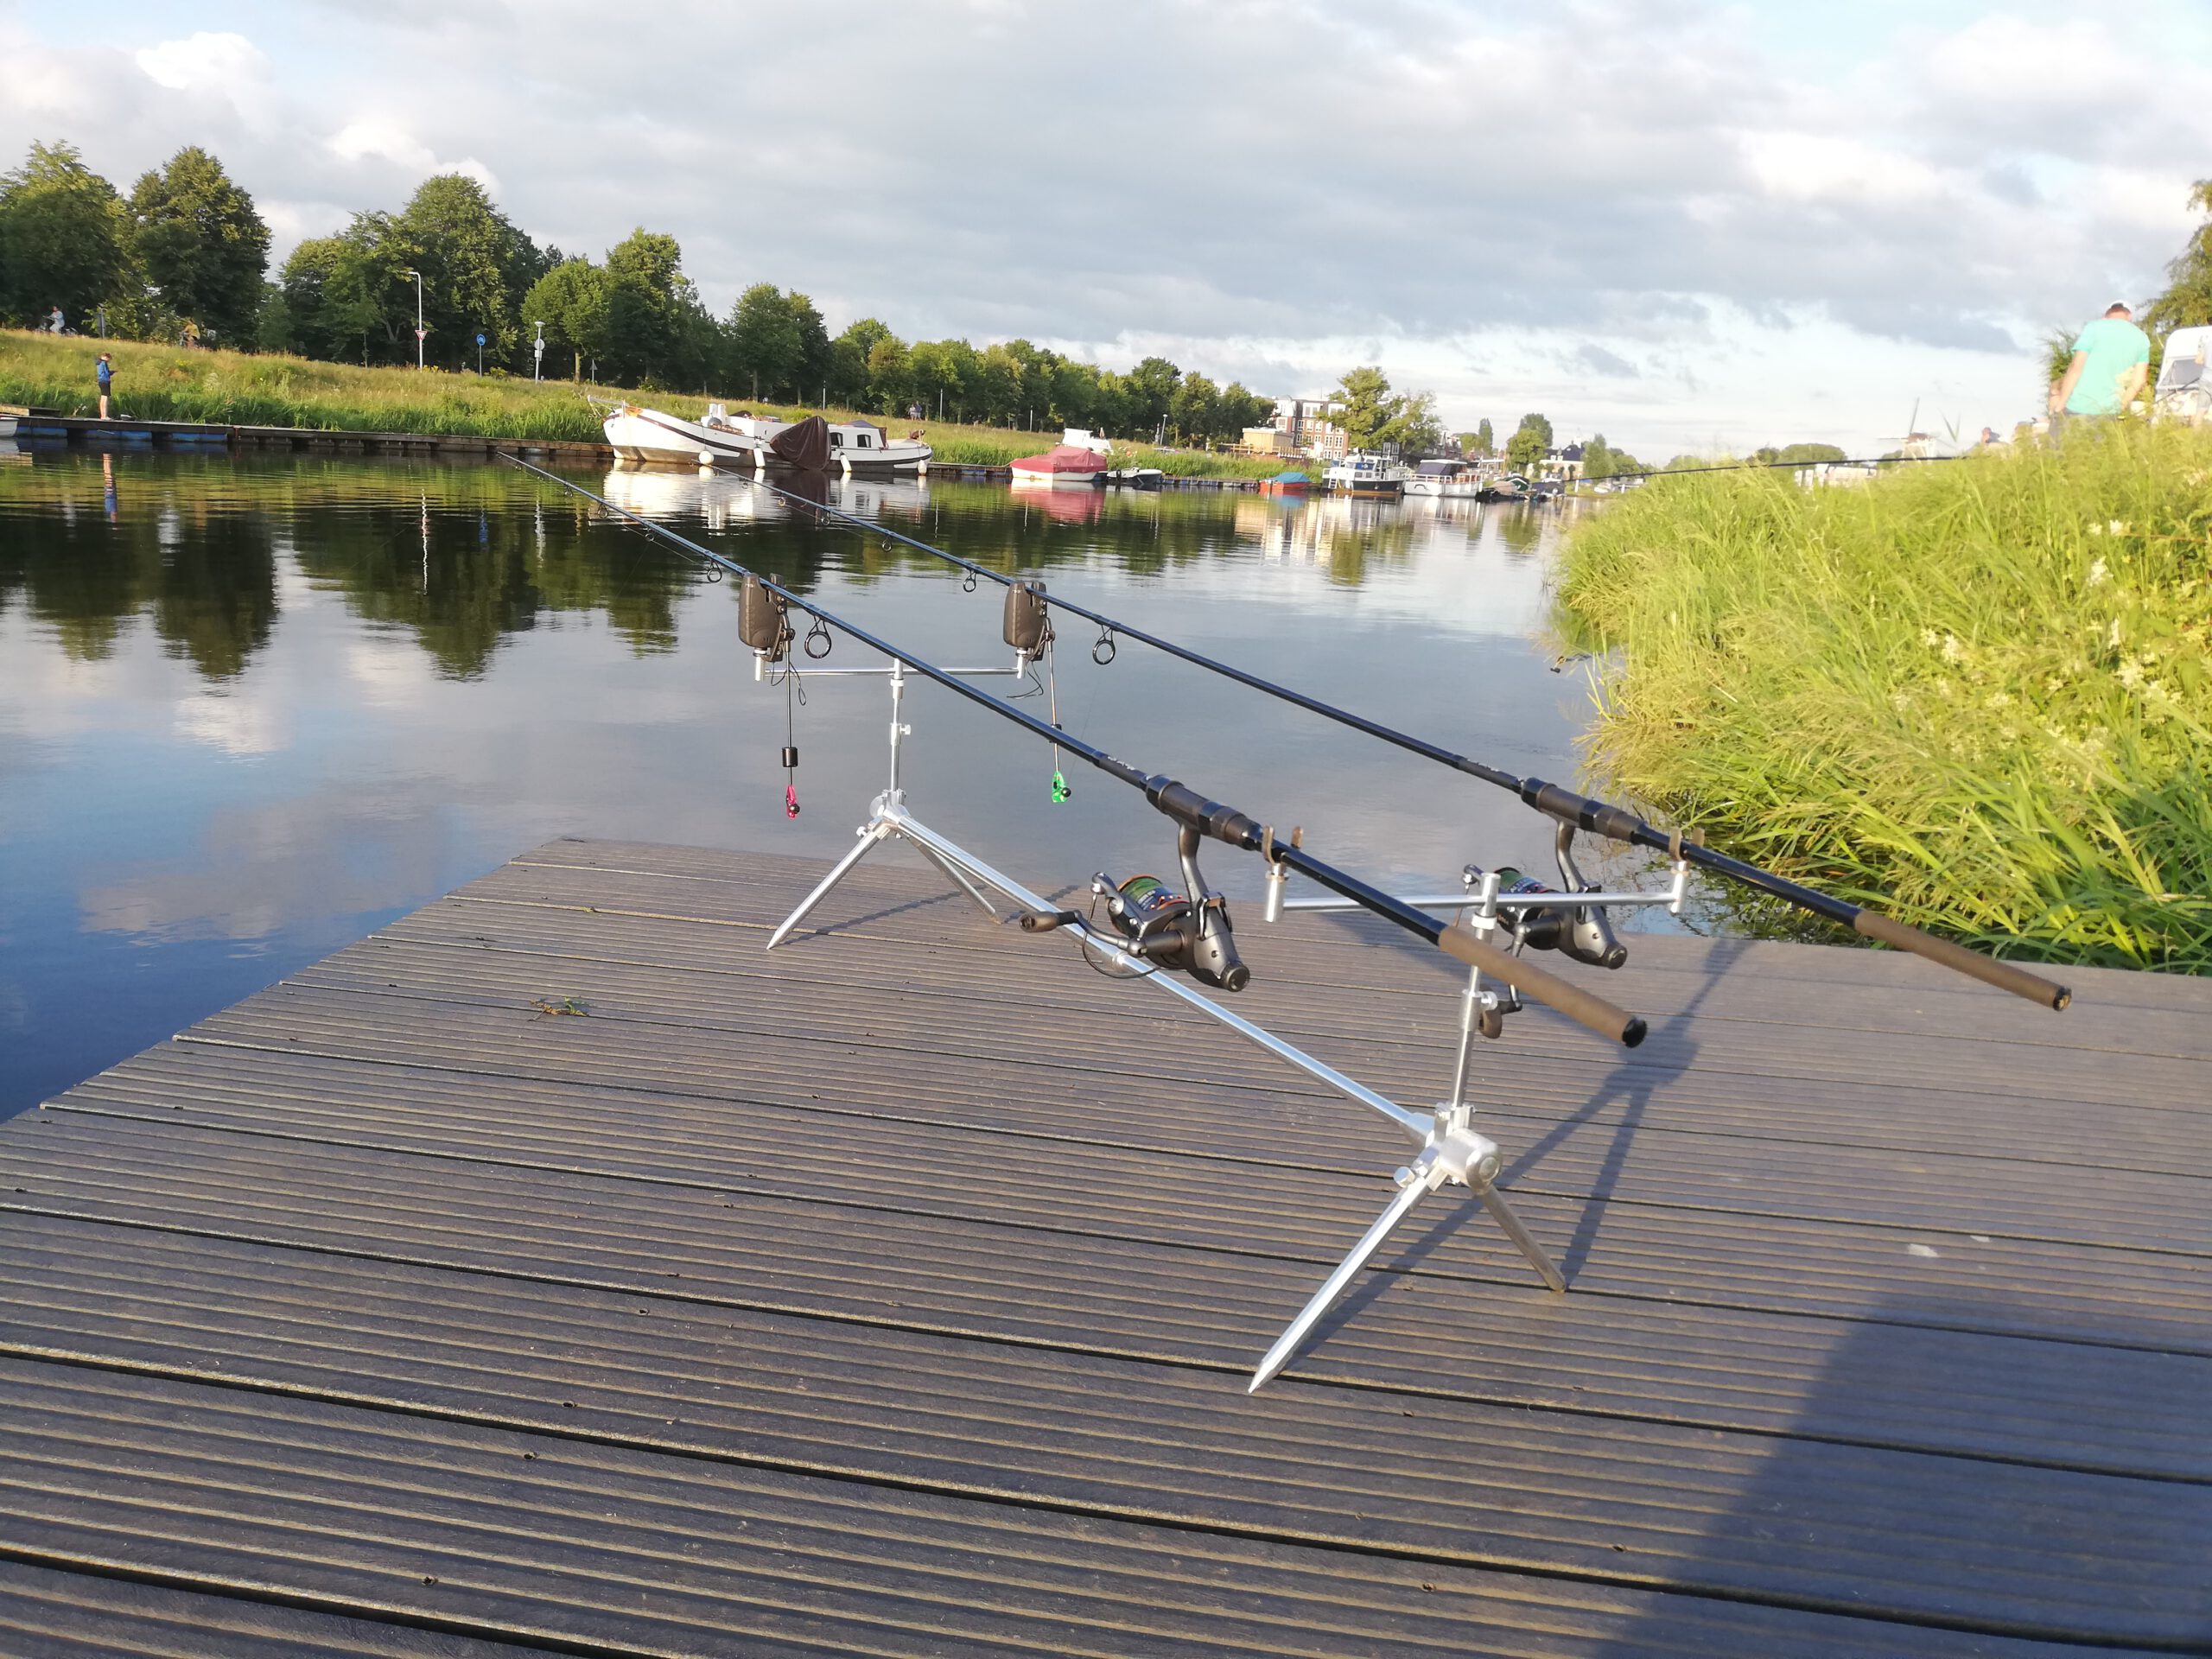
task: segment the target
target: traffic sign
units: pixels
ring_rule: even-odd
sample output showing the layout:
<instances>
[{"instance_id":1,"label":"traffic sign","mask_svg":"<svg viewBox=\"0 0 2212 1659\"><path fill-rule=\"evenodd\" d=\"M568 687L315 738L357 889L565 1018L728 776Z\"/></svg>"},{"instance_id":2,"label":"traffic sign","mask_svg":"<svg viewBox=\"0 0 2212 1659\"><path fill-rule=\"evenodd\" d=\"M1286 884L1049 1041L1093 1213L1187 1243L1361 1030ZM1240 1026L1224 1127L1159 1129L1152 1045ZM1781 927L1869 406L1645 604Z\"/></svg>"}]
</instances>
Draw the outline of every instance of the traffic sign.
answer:
<instances>
[{"instance_id":1,"label":"traffic sign","mask_svg":"<svg viewBox=\"0 0 2212 1659\"><path fill-rule=\"evenodd\" d=\"M486 343L486 336L481 333L478 333L475 337L475 343L480 347Z\"/></svg>"}]
</instances>

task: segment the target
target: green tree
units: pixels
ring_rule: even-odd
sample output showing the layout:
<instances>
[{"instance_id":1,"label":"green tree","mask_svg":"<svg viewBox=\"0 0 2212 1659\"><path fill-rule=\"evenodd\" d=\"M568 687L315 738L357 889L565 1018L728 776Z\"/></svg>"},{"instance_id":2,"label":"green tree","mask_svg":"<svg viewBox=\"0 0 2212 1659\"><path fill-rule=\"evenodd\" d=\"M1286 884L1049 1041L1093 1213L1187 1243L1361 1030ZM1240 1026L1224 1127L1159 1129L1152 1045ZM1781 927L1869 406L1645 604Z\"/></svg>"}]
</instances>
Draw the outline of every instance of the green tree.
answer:
<instances>
[{"instance_id":1,"label":"green tree","mask_svg":"<svg viewBox=\"0 0 2212 1659\"><path fill-rule=\"evenodd\" d=\"M1496 450L1492 423L1487 417L1479 422L1475 435L1475 448L1482 456L1488 457L1495 454Z\"/></svg>"},{"instance_id":2,"label":"green tree","mask_svg":"<svg viewBox=\"0 0 2212 1659\"><path fill-rule=\"evenodd\" d=\"M1611 476L1616 469L1614 455L1603 434L1594 435L1584 444L1582 474L1586 480L1599 480Z\"/></svg>"},{"instance_id":3,"label":"green tree","mask_svg":"<svg viewBox=\"0 0 2212 1659\"><path fill-rule=\"evenodd\" d=\"M1220 394L1217 387L1207 376L1193 372L1183 375L1170 398L1167 413L1170 430L1185 442L1202 440L1213 435L1220 410Z\"/></svg>"},{"instance_id":4,"label":"green tree","mask_svg":"<svg viewBox=\"0 0 2212 1659\"><path fill-rule=\"evenodd\" d=\"M893 337L889 327L875 318L862 318L848 326L831 344L828 381L830 403L851 407L860 405L868 395L868 356L879 341Z\"/></svg>"},{"instance_id":5,"label":"green tree","mask_svg":"<svg viewBox=\"0 0 2212 1659\"><path fill-rule=\"evenodd\" d=\"M1274 413L1274 400L1248 389L1240 383L1233 381L1221 391L1222 429L1218 435L1231 442L1241 442L1245 429L1271 424Z\"/></svg>"},{"instance_id":6,"label":"green tree","mask_svg":"<svg viewBox=\"0 0 2212 1659\"><path fill-rule=\"evenodd\" d=\"M318 358L411 362L414 294L387 215L360 213L341 234L302 242L287 260L280 277L289 349Z\"/></svg>"},{"instance_id":7,"label":"green tree","mask_svg":"<svg viewBox=\"0 0 2212 1659\"><path fill-rule=\"evenodd\" d=\"M1155 356L1141 359L1123 379L1123 389L1128 405L1126 419L1141 435L1150 436L1168 416L1170 404L1182 375L1177 365L1166 359Z\"/></svg>"},{"instance_id":8,"label":"green tree","mask_svg":"<svg viewBox=\"0 0 2212 1659\"><path fill-rule=\"evenodd\" d=\"M887 331L869 350L868 359L868 399L872 409L887 415L900 414L911 398L910 353L905 344Z\"/></svg>"},{"instance_id":9,"label":"green tree","mask_svg":"<svg viewBox=\"0 0 2212 1659\"><path fill-rule=\"evenodd\" d=\"M121 200L111 182L85 167L79 151L68 143L33 143L24 165L0 178L0 275L7 284L0 307L9 317L27 323L41 322L51 308L60 306L71 326L80 327L98 305L118 296L128 270L129 226Z\"/></svg>"},{"instance_id":10,"label":"green tree","mask_svg":"<svg viewBox=\"0 0 2212 1659\"><path fill-rule=\"evenodd\" d=\"M1387 429L1402 410L1400 400L1392 395L1390 383L1379 366L1366 365L1345 372L1332 396L1329 423L1344 433L1348 448L1354 450L1370 450L1387 439Z\"/></svg>"},{"instance_id":11,"label":"green tree","mask_svg":"<svg viewBox=\"0 0 2212 1659\"><path fill-rule=\"evenodd\" d=\"M486 360L506 361L523 343L517 314L520 300L544 270L542 252L497 209L478 181L459 173L426 179L402 212L389 222L390 255L421 274L426 360L450 369L474 365L476 333L486 334Z\"/></svg>"},{"instance_id":12,"label":"green tree","mask_svg":"<svg viewBox=\"0 0 2212 1659\"><path fill-rule=\"evenodd\" d=\"M808 296L793 290L786 292L783 300L799 340L799 356L794 376L796 400L804 403L825 394L832 359L830 340L823 315Z\"/></svg>"},{"instance_id":13,"label":"green tree","mask_svg":"<svg viewBox=\"0 0 2212 1659\"><path fill-rule=\"evenodd\" d=\"M607 252L604 267L608 280L607 347L601 359L601 376L636 385L670 386L697 385L705 378L706 359L716 345L712 321L699 303L696 289L682 270L680 245L674 237L639 228Z\"/></svg>"},{"instance_id":14,"label":"green tree","mask_svg":"<svg viewBox=\"0 0 2212 1659\"><path fill-rule=\"evenodd\" d=\"M733 307L728 336L730 383L753 397L790 396L797 385L805 348L798 322L784 295L772 284L761 282L744 289Z\"/></svg>"},{"instance_id":15,"label":"green tree","mask_svg":"<svg viewBox=\"0 0 2212 1659\"><path fill-rule=\"evenodd\" d=\"M137 180L129 202L137 272L146 284L158 290L168 309L228 345L249 346L254 343L270 235L251 196L230 179L216 158L194 145L180 149L162 168L147 172Z\"/></svg>"},{"instance_id":16,"label":"green tree","mask_svg":"<svg viewBox=\"0 0 2212 1659\"><path fill-rule=\"evenodd\" d=\"M964 406L969 390L980 367L980 356L966 340L949 340L917 343L910 351L909 367L913 394L933 416L940 407L957 415Z\"/></svg>"},{"instance_id":17,"label":"green tree","mask_svg":"<svg viewBox=\"0 0 2212 1659\"><path fill-rule=\"evenodd\" d=\"M612 299L614 281L605 270L579 257L564 260L534 283L522 302L518 321L531 326L543 321L550 351L566 351L572 358L572 378L582 381L588 359L595 364L613 346Z\"/></svg>"},{"instance_id":18,"label":"green tree","mask_svg":"<svg viewBox=\"0 0 2212 1659\"><path fill-rule=\"evenodd\" d=\"M1380 435L1383 442L1395 447L1402 456L1418 459L1445 447L1446 435L1436 412L1434 395L1425 391L1408 395L1394 400L1396 409Z\"/></svg>"},{"instance_id":19,"label":"green tree","mask_svg":"<svg viewBox=\"0 0 2212 1659\"><path fill-rule=\"evenodd\" d=\"M2212 325L2212 217L2208 217L2192 233L2182 253L2168 265L2169 286L2145 310L2145 326L2161 340L2177 327ZM2212 216L2212 179L2196 181L2189 194L2189 205L2194 210Z\"/></svg>"},{"instance_id":20,"label":"green tree","mask_svg":"<svg viewBox=\"0 0 2212 1659\"><path fill-rule=\"evenodd\" d=\"M1508 465L1512 471L1526 475L1533 474L1552 448L1554 441L1553 429L1548 418L1538 412L1526 415L1506 446L1505 454Z\"/></svg>"}]
</instances>

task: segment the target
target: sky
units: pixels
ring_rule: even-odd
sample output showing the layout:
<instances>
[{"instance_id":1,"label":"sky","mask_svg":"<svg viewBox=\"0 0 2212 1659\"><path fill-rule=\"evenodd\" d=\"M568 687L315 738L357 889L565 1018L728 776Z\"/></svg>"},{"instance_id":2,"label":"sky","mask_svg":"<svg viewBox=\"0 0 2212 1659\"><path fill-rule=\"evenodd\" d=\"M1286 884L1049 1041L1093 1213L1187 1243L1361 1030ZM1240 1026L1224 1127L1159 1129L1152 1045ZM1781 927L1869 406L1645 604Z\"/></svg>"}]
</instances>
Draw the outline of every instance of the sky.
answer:
<instances>
[{"instance_id":1,"label":"sky","mask_svg":"<svg viewBox=\"0 0 2212 1659\"><path fill-rule=\"evenodd\" d=\"M758 280L810 293L835 329L872 315L908 339L1020 337L1119 369L1149 353L1275 396L1317 395L1354 364L1380 363L1399 387L1433 391L1451 428L1545 412L1562 440L1598 433L1645 459L1820 440L1859 453L1893 447L1912 421L1942 440L2039 413L2042 338L2154 292L2190 230L2190 182L2212 170L2212 4L2145 0L2107 21L2082 5L1873 0L1847 5L1575 3L1539 7L1406 0L1340 5L1248 0L842 0L835 7L662 0L637 9L547 0L31 4L0 0L0 168L36 141L69 140L121 188L188 143L211 149L257 200L283 255L364 208L396 209L433 172L470 172L535 238L595 257L639 225L678 237L687 270L717 311Z\"/></svg>"}]
</instances>

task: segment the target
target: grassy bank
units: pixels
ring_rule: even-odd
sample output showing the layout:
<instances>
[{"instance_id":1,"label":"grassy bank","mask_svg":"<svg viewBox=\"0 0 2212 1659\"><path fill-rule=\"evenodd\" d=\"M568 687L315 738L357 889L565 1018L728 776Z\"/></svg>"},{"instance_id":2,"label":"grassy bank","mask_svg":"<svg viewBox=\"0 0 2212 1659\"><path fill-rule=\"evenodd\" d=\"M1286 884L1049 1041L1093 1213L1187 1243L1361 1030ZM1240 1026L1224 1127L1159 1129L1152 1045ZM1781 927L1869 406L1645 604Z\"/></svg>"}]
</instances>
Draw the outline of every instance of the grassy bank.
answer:
<instances>
[{"instance_id":1,"label":"grassy bank","mask_svg":"<svg viewBox=\"0 0 2212 1659\"><path fill-rule=\"evenodd\" d=\"M1623 652L1603 693L1593 763L1616 783L1755 858L1929 926L2029 957L2212 972L2212 434L2130 425L1881 477L1863 486L1805 490L1779 474L1660 480L1583 521L1566 546L1560 594L1562 627L1582 644Z\"/></svg>"},{"instance_id":2,"label":"grassy bank","mask_svg":"<svg viewBox=\"0 0 2212 1659\"><path fill-rule=\"evenodd\" d=\"M634 399L690 417L704 412L706 398L678 394L391 368L364 368L281 355L197 350L0 329L0 403L40 404L76 415L97 412L94 360L103 347L116 357L118 405L141 419L583 442L599 441L602 416L582 395ZM920 422L939 458L953 463L999 466L1050 446L1057 435L945 422ZM1130 464L1156 466L1179 476L1269 477L1287 463L1122 445ZM732 407L771 408L732 397ZM855 418L849 411L831 410L831 420ZM886 422L902 433L914 423ZM780 411L792 418L811 410Z\"/></svg>"}]
</instances>

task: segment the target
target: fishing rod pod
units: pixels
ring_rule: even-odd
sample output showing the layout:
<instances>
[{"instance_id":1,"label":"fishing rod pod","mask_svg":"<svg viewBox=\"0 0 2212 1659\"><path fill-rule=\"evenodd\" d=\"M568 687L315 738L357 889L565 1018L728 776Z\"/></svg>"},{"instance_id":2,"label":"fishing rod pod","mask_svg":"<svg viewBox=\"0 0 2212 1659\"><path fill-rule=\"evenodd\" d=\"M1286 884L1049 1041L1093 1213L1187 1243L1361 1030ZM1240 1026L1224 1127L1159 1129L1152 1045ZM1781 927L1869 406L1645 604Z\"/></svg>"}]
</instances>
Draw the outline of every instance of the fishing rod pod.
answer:
<instances>
[{"instance_id":1,"label":"fishing rod pod","mask_svg":"<svg viewBox=\"0 0 2212 1659\"><path fill-rule=\"evenodd\" d=\"M2070 1002L2070 990L2063 985L1798 883L1652 826L1633 812L1535 779L1523 779L1409 734L1300 692L1059 596L1044 601L1102 627L1102 643L1123 634L1198 666L1477 779L1514 791L1533 807L1590 831L1672 855L1853 929L1857 934L1911 953L2044 1007L2063 1011ZM809 505L862 533L877 535L1006 586L1014 580L944 550L818 502ZM747 481L788 499L800 499L756 475Z\"/></svg>"},{"instance_id":2,"label":"fishing rod pod","mask_svg":"<svg viewBox=\"0 0 2212 1659\"><path fill-rule=\"evenodd\" d=\"M1100 748L824 609L773 580L761 578L737 562L508 452L501 458L537 477L584 497L689 556L759 583L769 594L826 624L834 623L855 640L1074 754L1109 776L1142 790L1155 808L1198 832L1242 849L1260 852L1465 962L1477 962L1435 918L1319 859L1300 847L1277 841L1248 814L1217 803L1164 774L1148 774ZM1631 1047L1643 1040L1644 1020L1528 964L1510 982L1607 1039ZM1486 963L1509 963L1514 959L1479 941ZM1215 958L1226 969L1226 957Z\"/></svg>"}]
</instances>

